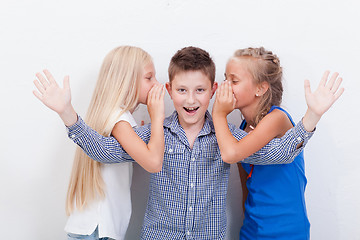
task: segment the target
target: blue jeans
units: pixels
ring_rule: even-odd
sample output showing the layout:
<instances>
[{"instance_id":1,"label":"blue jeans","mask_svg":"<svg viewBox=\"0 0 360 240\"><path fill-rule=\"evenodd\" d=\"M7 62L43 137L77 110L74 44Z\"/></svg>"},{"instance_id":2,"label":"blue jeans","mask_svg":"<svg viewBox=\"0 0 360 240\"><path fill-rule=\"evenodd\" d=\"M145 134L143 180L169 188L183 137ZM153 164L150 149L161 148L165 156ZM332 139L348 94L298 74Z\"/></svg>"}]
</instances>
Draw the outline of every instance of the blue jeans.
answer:
<instances>
[{"instance_id":1,"label":"blue jeans","mask_svg":"<svg viewBox=\"0 0 360 240\"><path fill-rule=\"evenodd\" d=\"M96 228L94 232L90 235L82 235L70 233L67 233L68 238L66 239L71 240L110 240L112 239L107 237L101 238L99 238L98 232L98 228Z\"/></svg>"}]
</instances>

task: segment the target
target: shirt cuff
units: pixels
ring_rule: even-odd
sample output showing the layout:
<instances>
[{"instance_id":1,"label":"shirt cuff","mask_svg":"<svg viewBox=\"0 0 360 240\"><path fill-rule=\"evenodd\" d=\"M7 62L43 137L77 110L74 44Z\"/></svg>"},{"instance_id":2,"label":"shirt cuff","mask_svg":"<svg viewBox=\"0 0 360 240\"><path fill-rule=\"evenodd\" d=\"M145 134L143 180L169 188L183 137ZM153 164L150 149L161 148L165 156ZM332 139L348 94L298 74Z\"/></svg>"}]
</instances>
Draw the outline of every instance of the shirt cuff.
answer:
<instances>
[{"instance_id":1,"label":"shirt cuff","mask_svg":"<svg viewBox=\"0 0 360 240\"><path fill-rule=\"evenodd\" d=\"M65 127L67 128L68 137L73 140L75 140L83 135L84 132L87 126L86 125L82 118L78 115L78 119L76 123L70 126Z\"/></svg>"},{"instance_id":2,"label":"shirt cuff","mask_svg":"<svg viewBox=\"0 0 360 240\"><path fill-rule=\"evenodd\" d=\"M313 135L316 129L316 128L311 132L306 131L306 130L302 122L302 120L301 119L297 125L293 128L293 133L296 140L297 144L301 144L302 143L301 149L304 148L307 143Z\"/></svg>"}]
</instances>

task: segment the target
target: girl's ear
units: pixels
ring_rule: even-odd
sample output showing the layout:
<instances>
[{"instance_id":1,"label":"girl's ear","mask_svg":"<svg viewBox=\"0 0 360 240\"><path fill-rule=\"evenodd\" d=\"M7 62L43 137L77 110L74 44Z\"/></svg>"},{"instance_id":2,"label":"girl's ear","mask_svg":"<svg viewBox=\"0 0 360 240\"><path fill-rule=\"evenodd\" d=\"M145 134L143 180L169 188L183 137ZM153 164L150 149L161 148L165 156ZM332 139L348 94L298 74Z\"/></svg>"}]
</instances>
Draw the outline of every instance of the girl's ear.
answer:
<instances>
[{"instance_id":1,"label":"girl's ear","mask_svg":"<svg viewBox=\"0 0 360 240\"><path fill-rule=\"evenodd\" d=\"M165 85L167 91L171 98L172 100L172 96L171 85L168 81Z\"/></svg>"},{"instance_id":2,"label":"girl's ear","mask_svg":"<svg viewBox=\"0 0 360 240\"><path fill-rule=\"evenodd\" d=\"M256 95L257 96L261 96L263 95L268 91L269 87L269 83L265 81L261 82L263 83L258 84Z\"/></svg>"}]
</instances>

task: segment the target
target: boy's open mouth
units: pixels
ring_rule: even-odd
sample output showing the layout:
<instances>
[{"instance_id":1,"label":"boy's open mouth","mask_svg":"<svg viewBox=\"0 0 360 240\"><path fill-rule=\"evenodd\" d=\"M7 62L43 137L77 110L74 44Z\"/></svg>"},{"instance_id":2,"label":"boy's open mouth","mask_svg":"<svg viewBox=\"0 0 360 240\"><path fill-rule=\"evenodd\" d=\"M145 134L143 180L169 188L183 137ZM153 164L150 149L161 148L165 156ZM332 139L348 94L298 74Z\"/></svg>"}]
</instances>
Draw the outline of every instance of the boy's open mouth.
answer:
<instances>
[{"instance_id":1,"label":"boy's open mouth","mask_svg":"<svg viewBox=\"0 0 360 240\"><path fill-rule=\"evenodd\" d=\"M184 107L184 110L189 113L193 113L197 111L199 108L200 107L190 107L188 108Z\"/></svg>"}]
</instances>

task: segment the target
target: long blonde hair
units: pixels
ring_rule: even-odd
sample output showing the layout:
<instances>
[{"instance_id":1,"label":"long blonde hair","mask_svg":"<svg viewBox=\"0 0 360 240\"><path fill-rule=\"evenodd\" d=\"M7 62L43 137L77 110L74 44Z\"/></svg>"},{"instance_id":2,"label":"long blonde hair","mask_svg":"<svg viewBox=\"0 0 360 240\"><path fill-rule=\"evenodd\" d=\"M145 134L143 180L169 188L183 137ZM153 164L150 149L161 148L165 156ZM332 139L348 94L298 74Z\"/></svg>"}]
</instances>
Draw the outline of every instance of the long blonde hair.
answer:
<instances>
[{"instance_id":1,"label":"long blonde hair","mask_svg":"<svg viewBox=\"0 0 360 240\"><path fill-rule=\"evenodd\" d=\"M104 59L86 117L87 124L99 133L105 136L109 136L116 121L124 111L133 109L137 106L139 95L139 80L143 72L144 66L152 61L151 56L146 52L140 48L129 46L121 46L110 51ZM74 202L77 210L82 210L87 204L96 199L104 197L104 183L101 174L101 163L95 161L91 159L78 147L76 151L72 171L68 188L66 204L66 212L69 216L74 210Z\"/></svg>"}]
</instances>

